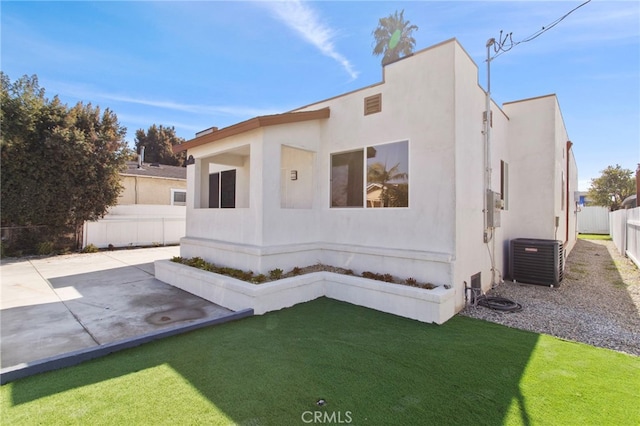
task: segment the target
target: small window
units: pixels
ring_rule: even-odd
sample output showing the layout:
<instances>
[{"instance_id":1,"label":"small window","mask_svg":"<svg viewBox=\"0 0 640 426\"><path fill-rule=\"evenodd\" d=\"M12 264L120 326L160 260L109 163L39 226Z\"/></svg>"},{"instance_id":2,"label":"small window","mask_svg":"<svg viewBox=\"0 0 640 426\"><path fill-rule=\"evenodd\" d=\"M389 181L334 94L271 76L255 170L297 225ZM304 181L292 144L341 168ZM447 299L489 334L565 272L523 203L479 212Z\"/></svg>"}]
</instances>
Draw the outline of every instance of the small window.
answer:
<instances>
[{"instance_id":1,"label":"small window","mask_svg":"<svg viewBox=\"0 0 640 426\"><path fill-rule=\"evenodd\" d=\"M382 94L377 94L372 96L366 97L364 100L364 116L368 115L381 112L382 108Z\"/></svg>"},{"instance_id":2,"label":"small window","mask_svg":"<svg viewBox=\"0 0 640 426\"><path fill-rule=\"evenodd\" d=\"M171 204L174 205L181 206L185 206L186 204L186 190L171 189Z\"/></svg>"}]
</instances>

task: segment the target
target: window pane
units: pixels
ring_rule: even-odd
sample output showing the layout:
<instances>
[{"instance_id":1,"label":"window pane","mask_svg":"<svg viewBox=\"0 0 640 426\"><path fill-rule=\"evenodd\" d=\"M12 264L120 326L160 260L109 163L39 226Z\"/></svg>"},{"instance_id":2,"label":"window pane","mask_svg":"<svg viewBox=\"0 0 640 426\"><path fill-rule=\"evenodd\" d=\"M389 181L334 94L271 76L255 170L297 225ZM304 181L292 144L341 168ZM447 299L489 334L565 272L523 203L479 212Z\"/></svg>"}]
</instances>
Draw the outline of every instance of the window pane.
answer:
<instances>
[{"instance_id":1,"label":"window pane","mask_svg":"<svg viewBox=\"0 0 640 426\"><path fill-rule=\"evenodd\" d=\"M363 207L363 195L364 191L363 184L363 177L364 155L363 149L352 152L332 155L331 174L331 207Z\"/></svg>"},{"instance_id":2,"label":"window pane","mask_svg":"<svg viewBox=\"0 0 640 426\"><path fill-rule=\"evenodd\" d=\"M174 203L186 203L186 192L179 191L175 191L174 194Z\"/></svg>"},{"instance_id":3,"label":"window pane","mask_svg":"<svg viewBox=\"0 0 640 426\"><path fill-rule=\"evenodd\" d=\"M230 170L221 172L220 193L220 208L235 208L235 204L236 174L236 170Z\"/></svg>"},{"instance_id":4,"label":"window pane","mask_svg":"<svg viewBox=\"0 0 640 426\"><path fill-rule=\"evenodd\" d=\"M408 207L408 141L375 146L367 148L367 207Z\"/></svg>"},{"instance_id":5,"label":"window pane","mask_svg":"<svg viewBox=\"0 0 640 426\"><path fill-rule=\"evenodd\" d=\"M219 208L219 189L220 173L213 173L209 175L209 208Z\"/></svg>"}]
</instances>

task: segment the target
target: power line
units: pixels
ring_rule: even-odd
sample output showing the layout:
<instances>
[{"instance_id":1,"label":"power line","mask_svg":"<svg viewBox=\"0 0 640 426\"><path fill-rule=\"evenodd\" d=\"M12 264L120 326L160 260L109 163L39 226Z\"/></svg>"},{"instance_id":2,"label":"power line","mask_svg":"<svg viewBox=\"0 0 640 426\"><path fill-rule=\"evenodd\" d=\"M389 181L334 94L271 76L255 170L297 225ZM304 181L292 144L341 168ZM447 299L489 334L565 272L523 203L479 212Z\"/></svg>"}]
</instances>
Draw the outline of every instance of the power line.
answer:
<instances>
[{"instance_id":1,"label":"power line","mask_svg":"<svg viewBox=\"0 0 640 426\"><path fill-rule=\"evenodd\" d=\"M588 0L581 4L547 25L542 27L541 29L519 41L515 42L513 40L511 32L506 34L501 30L498 38L493 45L495 54L491 59L491 60L512 49L517 45L531 41L535 39L544 33L557 25L574 12L580 8L591 2L591 0Z\"/></svg>"}]
</instances>

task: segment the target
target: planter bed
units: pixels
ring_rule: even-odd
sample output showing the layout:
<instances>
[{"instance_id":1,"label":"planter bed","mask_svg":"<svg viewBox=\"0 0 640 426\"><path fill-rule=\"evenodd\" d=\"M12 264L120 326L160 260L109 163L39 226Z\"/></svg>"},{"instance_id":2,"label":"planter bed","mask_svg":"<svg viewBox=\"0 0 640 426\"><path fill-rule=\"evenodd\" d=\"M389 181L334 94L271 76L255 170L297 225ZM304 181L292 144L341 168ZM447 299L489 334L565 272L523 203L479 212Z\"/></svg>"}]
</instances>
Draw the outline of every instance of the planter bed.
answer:
<instances>
[{"instance_id":1,"label":"planter bed","mask_svg":"<svg viewBox=\"0 0 640 426\"><path fill-rule=\"evenodd\" d=\"M454 291L441 286L428 290L324 271L301 275L257 285L226 276L202 270L167 260L155 261L155 274L157 279L167 283L234 311L250 308L258 315L288 307L324 296L330 298L425 322L442 324L455 314Z\"/></svg>"}]
</instances>

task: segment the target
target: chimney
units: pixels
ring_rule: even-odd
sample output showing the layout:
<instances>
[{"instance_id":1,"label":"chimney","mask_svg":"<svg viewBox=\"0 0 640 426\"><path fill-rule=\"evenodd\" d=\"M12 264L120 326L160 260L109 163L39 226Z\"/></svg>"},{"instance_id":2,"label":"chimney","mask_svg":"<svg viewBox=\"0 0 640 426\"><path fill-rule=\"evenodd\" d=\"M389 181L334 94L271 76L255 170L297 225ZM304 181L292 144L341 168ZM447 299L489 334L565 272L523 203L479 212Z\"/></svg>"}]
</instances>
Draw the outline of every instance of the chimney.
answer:
<instances>
[{"instance_id":1,"label":"chimney","mask_svg":"<svg viewBox=\"0 0 640 426\"><path fill-rule=\"evenodd\" d=\"M218 127L214 127L216 126L209 128L196 133L195 135L197 137L195 138L200 137L218 131Z\"/></svg>"},{"instance_id":2,"label":"chimney","mask_svg":"<svg viewBox=\"0 0 640 426\"><path fill-rule=\"evenodd\" d=\"M146 147L142 146L139 154L138 163L138 169L142 169L143 164L144 160L144 154L145 148Z\"/></svg>"}]
</instances>

